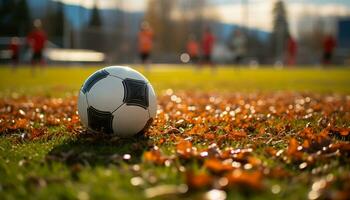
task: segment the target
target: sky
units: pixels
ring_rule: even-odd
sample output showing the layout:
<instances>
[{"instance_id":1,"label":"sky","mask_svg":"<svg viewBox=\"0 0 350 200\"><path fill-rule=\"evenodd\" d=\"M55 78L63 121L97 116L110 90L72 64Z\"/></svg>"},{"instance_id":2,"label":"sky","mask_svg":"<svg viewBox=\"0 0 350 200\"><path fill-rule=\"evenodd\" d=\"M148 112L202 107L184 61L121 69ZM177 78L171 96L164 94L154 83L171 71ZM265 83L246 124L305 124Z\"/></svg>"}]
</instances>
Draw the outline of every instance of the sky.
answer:
<instances>
[{"instance_id":1,"label":"sky","mask_svg":"<svg viewBox=\"0 0 350 200\"><path fill-rule=\"evenodd\" d=\"M208 0L210 5L207 9L208 14L214 6L219 15L220 19L223 23L243 25L254 28L260 29L266 31L271 31L272 25L272 15L273 3L277 0ZM310 25L305 18L305 12L308 16L309 21L318 17L323 17L330 23L326 23L326 28L331 33L335 25L331 16L350 16L350 0L284 0L287 8L287 14L291 32L294 36L298 34L298 29L307 29ZM130 12L143 12L146 8L147 4L147 0L54 0L73 5L79 5L88 8L92 8L96 1L99 9L113 9L118 8ZM246 2L246 6L242 6L241 2Z\"/></svg>"},{"instance_id":2,"label":"sky","mask_svg":"<svg viewBox=\"0 0 350 200\"><path fill-rule=\"evenodd\" d=\"M53 0L55 1L59 1L67 4L76 5L82 6L90 9L94 7L95 1L100 9L113 9L117 8L125 10L129 12L141 12L145 10L146 6L146 0Z\"/></svg>"},{"instance_id":3,"label":"sky","mask_svg":"<svg viewBox=\"0 0 350 200\"><path fill-rule=\"evenodd\" d=\"M317 17L324 17L332 23L326 23L326 31L331 32L335 27L331 20L331 16L350 16L350 1L348 0L285 0L287 11L287 15L292 35L298 35L298 28L306 29L309 27L302 27L309 25L305 20L305 14L309 15L309 19L314 19ZM245 24L251 27L258 28L267 31L271 31L273 18L272 15L273 4L276 0L248 0L248 14L244 14L249 19L242 20L242 14L238 15L232 15L232 13L242 13L241 8L243 7L238 3L232 3L237 1L219 0L218 8L220 11L223 22L230 23Z\"/></svg>"}]
</instances>

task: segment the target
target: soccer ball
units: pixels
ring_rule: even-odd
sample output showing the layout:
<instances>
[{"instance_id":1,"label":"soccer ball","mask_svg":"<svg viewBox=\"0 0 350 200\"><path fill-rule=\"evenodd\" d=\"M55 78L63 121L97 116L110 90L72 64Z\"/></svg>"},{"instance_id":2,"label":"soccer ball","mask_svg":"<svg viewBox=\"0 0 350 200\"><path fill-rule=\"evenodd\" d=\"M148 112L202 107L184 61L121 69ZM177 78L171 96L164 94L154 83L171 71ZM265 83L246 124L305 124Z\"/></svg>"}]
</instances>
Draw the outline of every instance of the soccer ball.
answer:
<instances>
[{"instance_id":1,"label":"soccer ball","mask_svg":"<svg viewBox=\"0 0 350 200\"><path fill-rule=\"evenodd\" d=\"M142 74L131 68L122 66L112 66L98 70L89 77L82 86L79 93L78 102L78 111L82 124L84 125L94 132L101 132L109 134L115 134L121 137L129 137L145 131L152 122L156 114L157 105L156 100L156 96L152 86L146 78Z\"/></svg>"}]
</instances>

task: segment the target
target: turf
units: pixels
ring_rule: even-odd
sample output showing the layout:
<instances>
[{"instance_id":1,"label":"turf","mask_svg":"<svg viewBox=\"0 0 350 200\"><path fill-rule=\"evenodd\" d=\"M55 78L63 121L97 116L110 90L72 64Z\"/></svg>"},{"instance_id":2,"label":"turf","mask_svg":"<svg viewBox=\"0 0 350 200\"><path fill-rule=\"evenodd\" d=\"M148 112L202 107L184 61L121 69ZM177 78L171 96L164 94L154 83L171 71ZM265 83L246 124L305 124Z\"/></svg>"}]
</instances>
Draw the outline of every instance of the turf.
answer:
<instances>
[{"instance_id":1,"label":"turf","mask_svg":"<svg viewBox=\"0 0 350 200\"><path fill-rule=\"evenodd\" d=\"M272 91L284 90L293 91L306 91L328 93L332 92L345 93L350 93L350 69L343 67L335 67L328 69L317 68L277 69L271 67L267 67L256 69L227 67L218 69L216 73L207 68L203 70L195 70L189 65L184 66L164 65L158 65L149 72L145 72L140 66L136 68L147 76L158 93L169 88L176 90L183 90L231 92ZM76 93L86 78L98 68L94 67L50 67L42 72L38 72L33 76L29 67L27 65L25 69L21 69L14 73L10 68L0 67L0 73L2 77L0 80L0 94L9 94L13 91L22 94L36 95L34 94L61 96L68 92L72 93Z\"/></svg>"},{"instance_id":2,"label":"turf","mask_svg":"<svg viewBox=\"0 0 350 200\"><path fill-rule=\"evenodd\" d=\"M158 93L159 111L157 119L145 136L128 139L90 134L80 124L76 112L76 94L82 83L97 67L50 67L33 75L27 66L14 72L8 67L0 67L0 94L0 199L143 199L147 198L170 199L219 199L224 194L229 199L315 199L319 198L332 199L345 199L349 196L350 168L349 162L350 148L349 138L350 116L350 70L346 68L321 69L317 68L277 69L269 67L254 69L219 68L214 74L210 69L195 70L187 66L169 66L156 66L149 73L138 67L149 79ZM243 151L250 149L247 153L224 154L230 149ZM200 152L207 152L209 157L199 157ZM242 166L237 169L231 167L238 162ZM299 146L303 147L302 151L297 150ZM131 158L124 157L129 153Z\"/></svg>"}]
</instances>

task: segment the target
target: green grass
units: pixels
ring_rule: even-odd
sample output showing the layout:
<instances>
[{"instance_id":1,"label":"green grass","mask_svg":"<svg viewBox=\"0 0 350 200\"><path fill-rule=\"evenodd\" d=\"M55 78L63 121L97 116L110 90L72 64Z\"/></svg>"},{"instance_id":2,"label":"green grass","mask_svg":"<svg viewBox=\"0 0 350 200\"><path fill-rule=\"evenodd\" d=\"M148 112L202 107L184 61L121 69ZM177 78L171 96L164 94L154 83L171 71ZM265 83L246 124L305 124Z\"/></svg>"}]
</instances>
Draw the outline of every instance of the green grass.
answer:
<instances>
[{"instance_id":1,"label":"green grass","mask_svg":"<svg viewBox=\"0 0 350 200\"><path fill-rule=\"evenodd\" d=\"M343 93L350 93L350 69L337 67L326 69L316 68L278 69L268 67L257 69L249 69L245 68L239 69L231 67L219 68L215 74L208 68L201 70L195 70L188 65L177 68L173 65L166 66L162 65L158 65L149 72L145 73L142 67L135 68L143 72L153 85L157 92L170 88L176 91L181 90L203 91L234 92L269 91L287 90L292 91L304 91L328 93L332 92ZM99 68L94 67L50 67L43 71L38 71L34 77L28 67L13 73L10 68L2 67L0 69L1 78L0 81L0 94L4 96L8 95L13 92L24 94L34 95L38 94L43 95L51 95L60 96L66 93L77 93L84 80L92 73Z\"/></svg>"},{"instance_id":2,"label":"green grass","mask_svg":"<svg viewBox=\"0 0 350 200\"><path fill-rule=\"evenodd\" d=\"M49 127L49 133L60 132L57 136L32 140L20 140L21 131L7 135L0 135L0 199L145 199L145 188L164 184L179 185L184 181L174 168L142 164L142 155L149 143L161 138L151 138L151 141L137 138L113 141L107 138L92 141L88 138L82 138L75 136L63 129ZM159 94L170 88L176 91L192 91L225 93L238 92L247 93L260 91L265 92L287 91L308 92L317 94L328 93L338 93L342 95L350 94L350 68L317 69L309 68L285 69L275 69L271 67L256 69L219 68L214 74L209 68L197 71L187 66L177 67L173 66L157 66L146 73L141 67L136 68L144 73ZM31 97L40 96L59 96L63 97L77 93L84 80L99 67L50 67L41 72L32 77L29 67L18 69L15 73L8 67L0 67L0 97L6 97L24 95ZM251 194L233 190L228 191L228 199L305 199L311 185L309 178L310 171L304 171L299 174L294 174L298 178L290 180L268 180L265 184L269 186L264 192ZM157 177L156 184L149 182L140 187L132 187L129 179L135 176L141 176L141 172L132 170L136 166L141 167L142 176ZM202 191L195 191L188 196L162 196L170 199L193 198L202 199ZM340 172L337 168L340 164L335 160L332 169L334 174L349 170L349 164L341 167ZM282 188L281 193L275 195L270 192L270 187L275 184L279 184ZM307 124L308 120L296 121L292 126L300 130ZM174 153L174 144L167 144L162 146L163 152ZM130 161L125 162L119 157L126 153L131 153L132 157ZM267 160L269 165L279 165L275 161L260 157ZM250 141L230 144L237 147ZM311 122L317 128L317 118ZM344 121L342 125L349 126L349 122ZM285 147L287 143L277 144Z\"/></svg>"},{"instance_id":3,"label":"green grass","mask_svg":"<svg viewBox=\"0 0 350 200\"><path fill-rule=\"evenodd\" d=\"M76 143L70 138L62 137L58 137L53 140L47 141L28 142L21 144L16 144L9 138L5 138L1 137L0 146L0 162L1 186L0 195L1 199L75 199L83 194L91 194L90 199L124 199L142 197L137 190L137 188L131 187L129 181L130 175L125 175L119 170L127 170L126 166L117 167L113 166L107 167L100 162L96 162L96 166L85 167L80 171L78 166L72 166L68 164L57 162L52 163L48 162L43 165L46 156L52 154L73 151L78 158L80 152L90 153L93 159L98 158L101 153L107 156L99 159L108 159L107 155L110 155L118 153L120 146L112 146L104 141L89 147L89 143ZM77 179L75 173L80 173Z\"/></svg>"}]
</instances>

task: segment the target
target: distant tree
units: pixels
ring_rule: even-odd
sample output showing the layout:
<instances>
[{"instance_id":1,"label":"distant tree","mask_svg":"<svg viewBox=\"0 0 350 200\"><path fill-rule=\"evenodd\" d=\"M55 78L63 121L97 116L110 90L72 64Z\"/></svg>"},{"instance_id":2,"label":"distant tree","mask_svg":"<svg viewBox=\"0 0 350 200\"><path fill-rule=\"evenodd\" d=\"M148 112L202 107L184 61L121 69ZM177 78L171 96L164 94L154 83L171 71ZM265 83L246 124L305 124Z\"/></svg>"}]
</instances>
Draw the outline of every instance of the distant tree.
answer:
<instances>
[{"instance_id":1,"label":"distant tree","mask_svg":"<svg viewBox=\"0 0 350 200\"><path fill-rule=\"evenodd\" d=\"M61 46L63 45L64 28L65 22L64 10L64 6L62 2L50 2L49 5L47 15L44 23L47 31L48 36L50 40L53 40L53 42Z\"/></svg>"},{"instance_id":2,"label":"distant tree","mask_svg":"<svg viewBox=\"0 0 350 200\"><path fill-rule=\"evenodd\" d=\"M10 34L13 35L16 31L16 26L12 23L11 22L13 19L14 12L13 11L16 5L15 1L2 0L0 3L0 36L5 36Z\"/></svg>"},{"instance_id":3,"label":"distant tree","mask_svg":"<svg viewBox=\"0 0 350 200\"><path fill-rule=\"evenodd\" d=\"M186 1L185 4L185 10L187 10L187 15L189 16L183 16L185 17L189 17L190 19L188 24L190 33L196 36L196 38L200 38L204 29L207 24L208 26L208 21L206 18L204 9L207 7L207 2L206 0L202 0L200 1ZM211 11L213 14L213 7Z\"/></svg>"},{"instance_id":4,"label":"distant tree","mask_svg":"<svg viewBox=\"0 0 350 200\"><path fill-rule=\"evenodd\" d=\"M171 14L174 8L176 0L149 0L148 2L147 9L145 15L145 20L148 21L155 34L157 41L157 43L155 51L159 50L161 52L171 51L174 50L173 34L174 26L174 22L171 18Z\"/></svg>"},{"instance_id":5,"label":"distant tree","mask_svg":"<svg viewBox=\"0 0 350 200\"><path fill-rule=\"evenodd\" d=\"M95 1L94 8L93 6L91 17L89 23L89 27L100 27L102 26L102 22L100 16L99 10L98 9L97 4Z\"/></svg>"},{"instance_id":6,"label":"distant tree","mask_svg":"<svg viewBox=\"0 0 350 200\"><path fill-rule=\"evenodd\" d=\"M279 0L274 4L273 11L273 30L271 36L272 47L274 51L274 53L277 59L281 59L283 55L283 54L289 34L289 30L286 10L284 2L280 0Z\"/></svg>"},{"instance_id":7,"label":"distant tree","mask_svg":"<svg viewBox=\"0 0 350 200\"><path fill-rule=\"evenodd\" d=\"M105 52L107 47L110 42L110 41L107 40L107 34L104 29L100 28L103 26L102 21L100 16L100 12L98 8L98 7L96 0L87 26L82 29L79 34L79 39L81 44L79 48L91 49L99 51ZM98 40L95 39L98 38Z\"/></svg>"},{"instance_id":8,"label":"distant tree","mask_svg":"<svg viewBox=\"0 0 350 200\"><path fill-rule=\"evenodd\" d=\"M17 7L14 19L15 23L18 27L18 35L23 36L24 36L30 31L31 27L31 22L30 13L27 2L26 0L20 0L17 5L16 7Z\"/></svg>"},{"instance_id":9,"label":"distant tree","mask_svg":"<svg viewBox=\"0 0 350 200\"><path fill-rule=\"evenodd\" d=\"M5 36L24 36L30 31L31 27L31 20L27 2L26 0L2 0L0 3L0 35Z\"/></svg>"}]
</instances>

